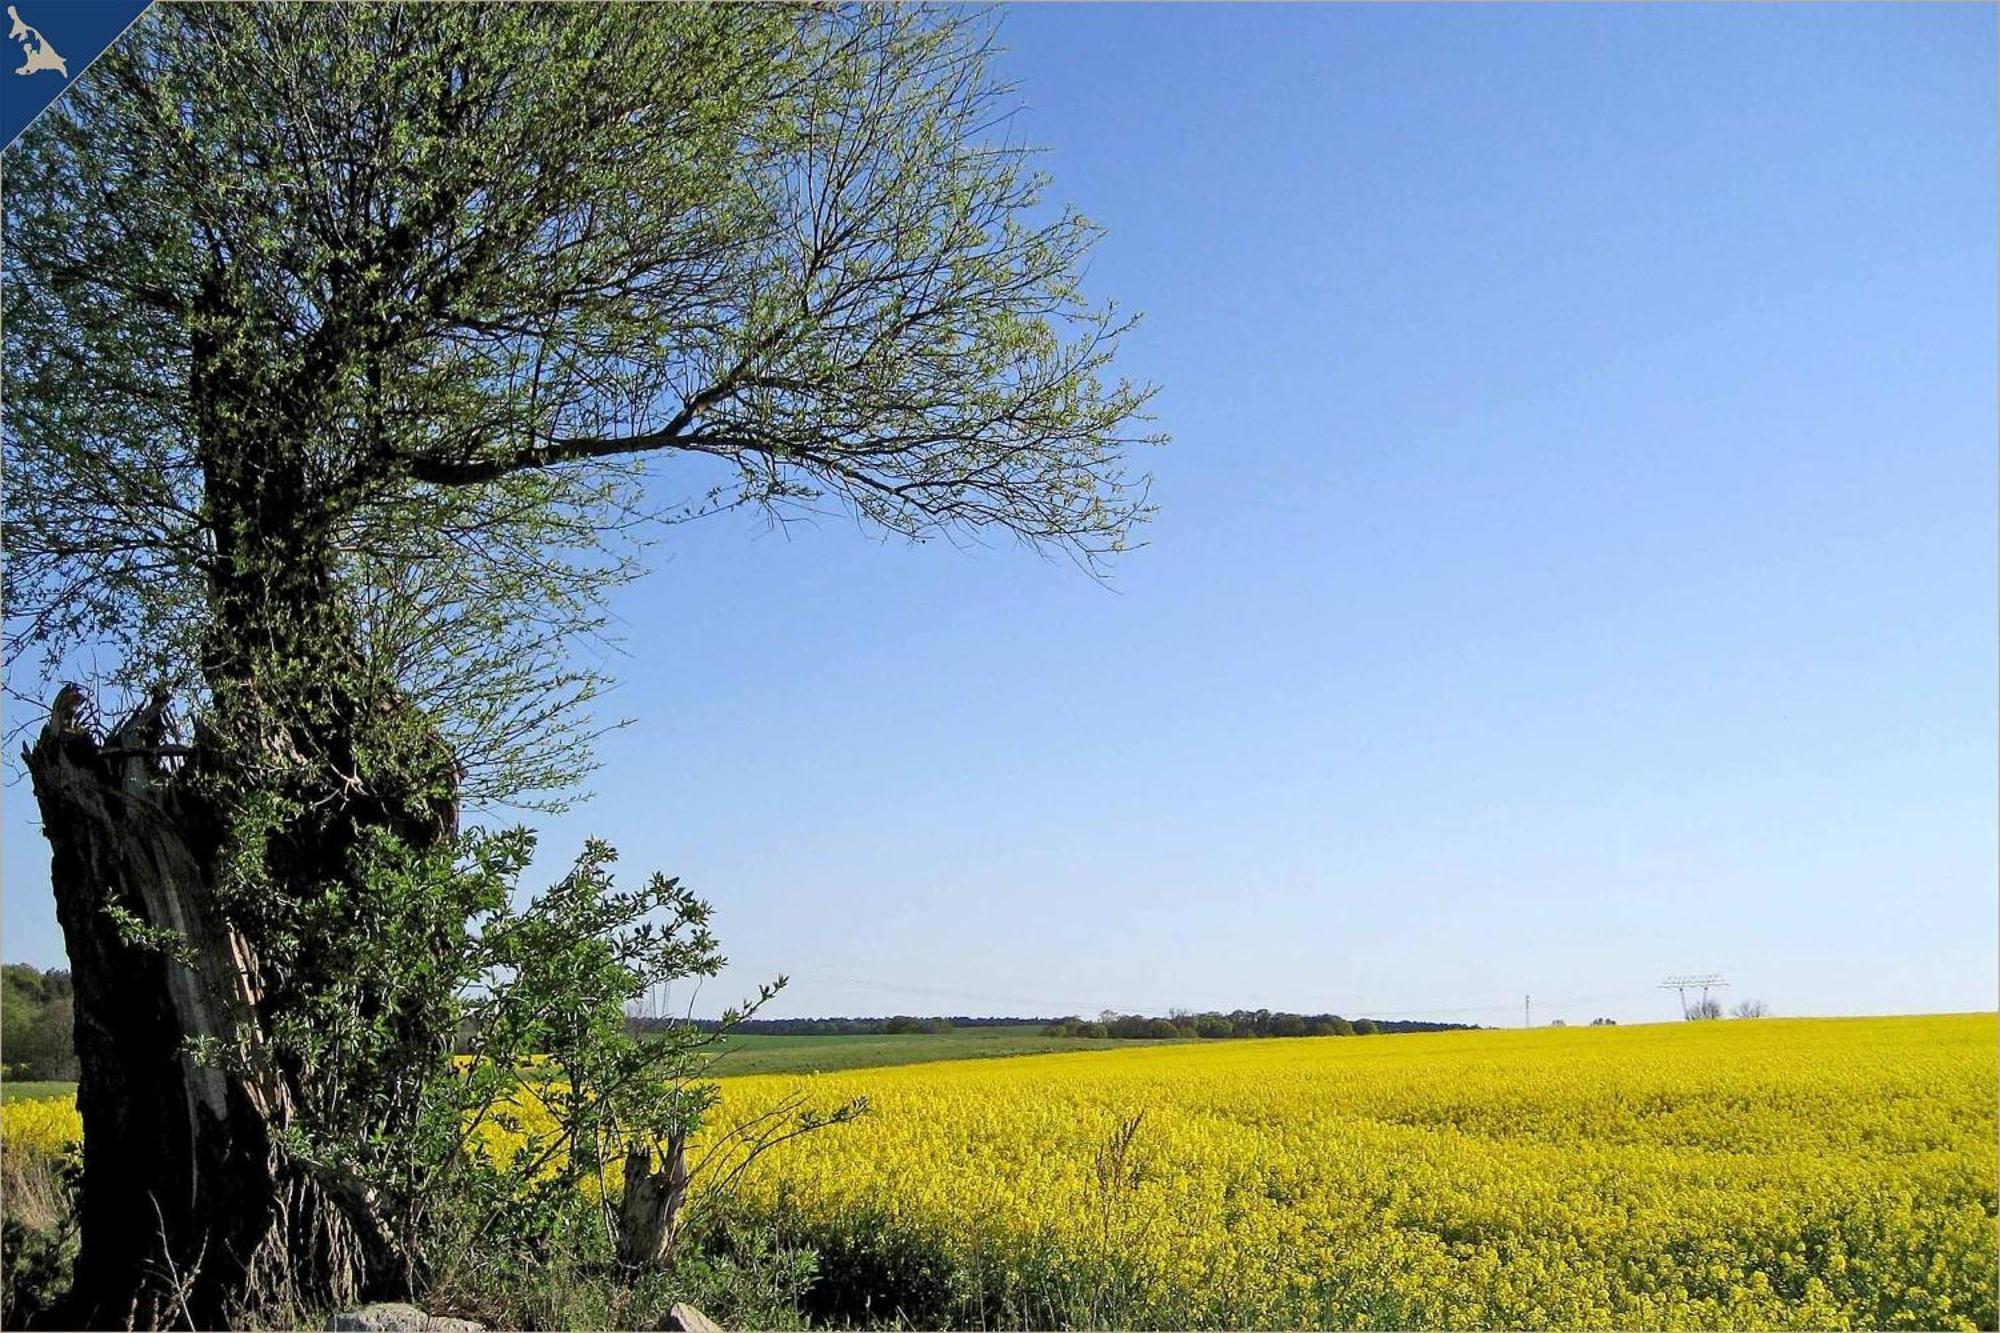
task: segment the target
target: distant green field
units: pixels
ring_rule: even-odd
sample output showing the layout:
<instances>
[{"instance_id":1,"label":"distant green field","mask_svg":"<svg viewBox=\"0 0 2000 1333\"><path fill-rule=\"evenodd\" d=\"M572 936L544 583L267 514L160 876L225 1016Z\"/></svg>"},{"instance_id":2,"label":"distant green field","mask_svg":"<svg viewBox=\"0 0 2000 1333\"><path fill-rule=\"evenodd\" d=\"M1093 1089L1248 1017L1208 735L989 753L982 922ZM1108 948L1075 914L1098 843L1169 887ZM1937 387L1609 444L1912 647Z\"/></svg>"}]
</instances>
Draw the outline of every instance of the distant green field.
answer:
<instances>
[{"instance_id":1,"label":"distant green field","mask_svg":"<svg viewBox=\"0 0 2000 1333\"><path fill-rule=\"evenodd\" d=\"M827 1072L928 1062L1169 1044L1165 1041L1045 1037L1036 1027L966 1027L942 1034L910 1034L855 1036L805 1036L737 1035L709 1050L715 1061L708 1072L717 1077L745 1075ZM72 1095L76 1087L72 1082L0 1082L0 1101Z\"/></svg>"},{"instance_id":2,"label":"distant green field","mask_svg":"<svg viewBox=\"0 0 2000 1333\"><path fill-rule=\"evenodd\" d=\"M1155 1041L1046 1037L1035 1027L963 1027L948 1033L853 1036L805 1036L737 1035L727 1040L710 1071L715 1076L825 1072L929 1062L1167 1044Z\"/></svg>"}]
</instances>

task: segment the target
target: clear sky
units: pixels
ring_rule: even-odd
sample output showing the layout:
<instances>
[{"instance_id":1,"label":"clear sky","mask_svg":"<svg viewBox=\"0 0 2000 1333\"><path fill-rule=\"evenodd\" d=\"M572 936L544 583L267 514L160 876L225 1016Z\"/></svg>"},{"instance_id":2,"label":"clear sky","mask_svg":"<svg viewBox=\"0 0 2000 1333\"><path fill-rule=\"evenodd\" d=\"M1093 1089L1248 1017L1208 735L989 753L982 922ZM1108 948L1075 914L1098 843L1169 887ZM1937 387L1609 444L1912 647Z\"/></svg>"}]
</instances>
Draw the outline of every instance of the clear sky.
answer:
<instances>
[{"instance_id":1,"label":"clear sky","mask_svg":"<svg viewBox=\"0 0 2000 1333\"><path fill-rule=\"evenodd\" d=\"M1991 1009L1996 1005L1996 230L1996 31L1992 6L1121 6L1011 7L1000 14L1006 71L1021 82L1020 136L1046 145L1057 193L1109 228L1088 274L1094 293L1145 311L1124 368L1161 385L1156 415L1175 443L1149 456L1160 516L1108 587L1016 548L885 545L839 519L777 532L737 515L672 532L655 573L621 600L628 652L610 709L639 719L606 742L594 800L546 827L544 878L592 832L621 846L627 873L675 872L714 900L732 969L694 1002L706 1014L779 970L796 978L775 1013L1021 1013L1248 1006L1516 1023L1531 992L1537 1020L1670 1017L1663 974L1714 969L1782 1014ZM30 796L6 789L4 956L48 965L62 958Z\"/></svg>"}]
</instances>

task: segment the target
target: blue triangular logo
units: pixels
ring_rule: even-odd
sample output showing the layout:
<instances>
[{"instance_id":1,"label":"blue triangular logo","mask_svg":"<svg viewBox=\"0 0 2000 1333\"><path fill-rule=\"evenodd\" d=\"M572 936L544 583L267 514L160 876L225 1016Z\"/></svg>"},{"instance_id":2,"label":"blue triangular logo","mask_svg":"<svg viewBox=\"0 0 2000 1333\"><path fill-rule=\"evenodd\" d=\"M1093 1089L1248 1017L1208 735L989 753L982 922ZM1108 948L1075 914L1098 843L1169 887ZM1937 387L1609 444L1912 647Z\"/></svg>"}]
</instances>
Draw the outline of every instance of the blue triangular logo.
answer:
<instances>
[{"instance_id":1,"label":"blue triangular logo","mask_svg":"<svg viewBox=\"0 0 2000 1333\"><path fill-rule=\"evenodd\" d=\"M0 145L11 144L30 123L65 91L80 74L148 7L149 0L7 0L4 10L7 42L0 44Z\"/></svg>"}]
</instances>

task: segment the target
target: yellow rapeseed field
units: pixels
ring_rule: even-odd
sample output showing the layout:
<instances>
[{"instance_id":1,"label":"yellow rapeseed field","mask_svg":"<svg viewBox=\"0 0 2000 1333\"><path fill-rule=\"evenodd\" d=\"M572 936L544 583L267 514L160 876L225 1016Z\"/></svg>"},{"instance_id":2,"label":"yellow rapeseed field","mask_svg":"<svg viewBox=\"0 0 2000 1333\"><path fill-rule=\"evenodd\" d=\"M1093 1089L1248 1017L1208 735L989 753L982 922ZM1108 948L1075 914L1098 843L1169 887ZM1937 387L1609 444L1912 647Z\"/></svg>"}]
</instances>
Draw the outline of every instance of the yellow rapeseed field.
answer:
<instances>
[{"instance_id":1,"label":"yellow rapeseed field","mask_svg":"<svg viewBox=\"0 0 2000 1333\"><path fill-rule=\"evenodd\" d=\"M1996 1317L1996 1017L1777 1021L1209 1043L727 1082L726 1105L741 1114L802 1088L817 1102L866 1093L874 1109L863 1121L788 1144L748 1180L753 1209L877 1279L876 1301L909 1297L956 1322L1214 1327L1995 1327ZM1109 1146L1143 1112L1121 1168Z\"/></svg>"},{"instance_id":2,"label":"yellow rapeseed field","mask_svg":"<svg viewBox=\"0 0 2000 1333\"><path fill-rule=\"evenodd\" d=\"M37 1153L50 1156L60 1155L81 1140L81 1121L71 1097L22 1100L0 1103L0 1149L10 1153Z\"/></svg>"},{"instance_id":3,"label":"yellow rapeseed field","mask_svg":"<svg viewBox=\"0 0 2000 1333\"><path fill-rule=\"evenodd\" d=\"M743 1184L739 1210L823 1251L825 1313L937 1323L1167 1327L1820 1328L1994 1328L1996 1323L1996 1097L2000 1020L1974 1015L1856 1020L1772 1020L1617 1028L1220 1042L906 1066L830 1075L725 1079L724 1118L749 1117L789 1096L828 1106L864 1094L873 1108L861 1121L803 1137L770 1153ZM6 1139L62 1137L35 1102L0 1107Z\"/></svg>"}]
</instances>

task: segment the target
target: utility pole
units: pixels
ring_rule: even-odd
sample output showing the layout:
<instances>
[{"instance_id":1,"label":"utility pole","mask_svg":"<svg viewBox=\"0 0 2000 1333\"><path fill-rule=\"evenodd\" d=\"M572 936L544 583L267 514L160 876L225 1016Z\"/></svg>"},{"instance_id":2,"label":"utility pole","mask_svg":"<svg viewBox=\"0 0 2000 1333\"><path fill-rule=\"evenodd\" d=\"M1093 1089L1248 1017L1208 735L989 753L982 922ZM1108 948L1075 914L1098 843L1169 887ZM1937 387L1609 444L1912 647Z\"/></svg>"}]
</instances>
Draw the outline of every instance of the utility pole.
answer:
<instances>
[{"instance_id":1,"label":"utility pole","mask_svg":"<svg viewBox=\"0 0 2000 1333\"><path fill-rule=\"evenodd\" d=\"M1531 995L1524 995L1524 1028L1532 1028L1531 1013Z\"/></svg>"}]
</instances>

